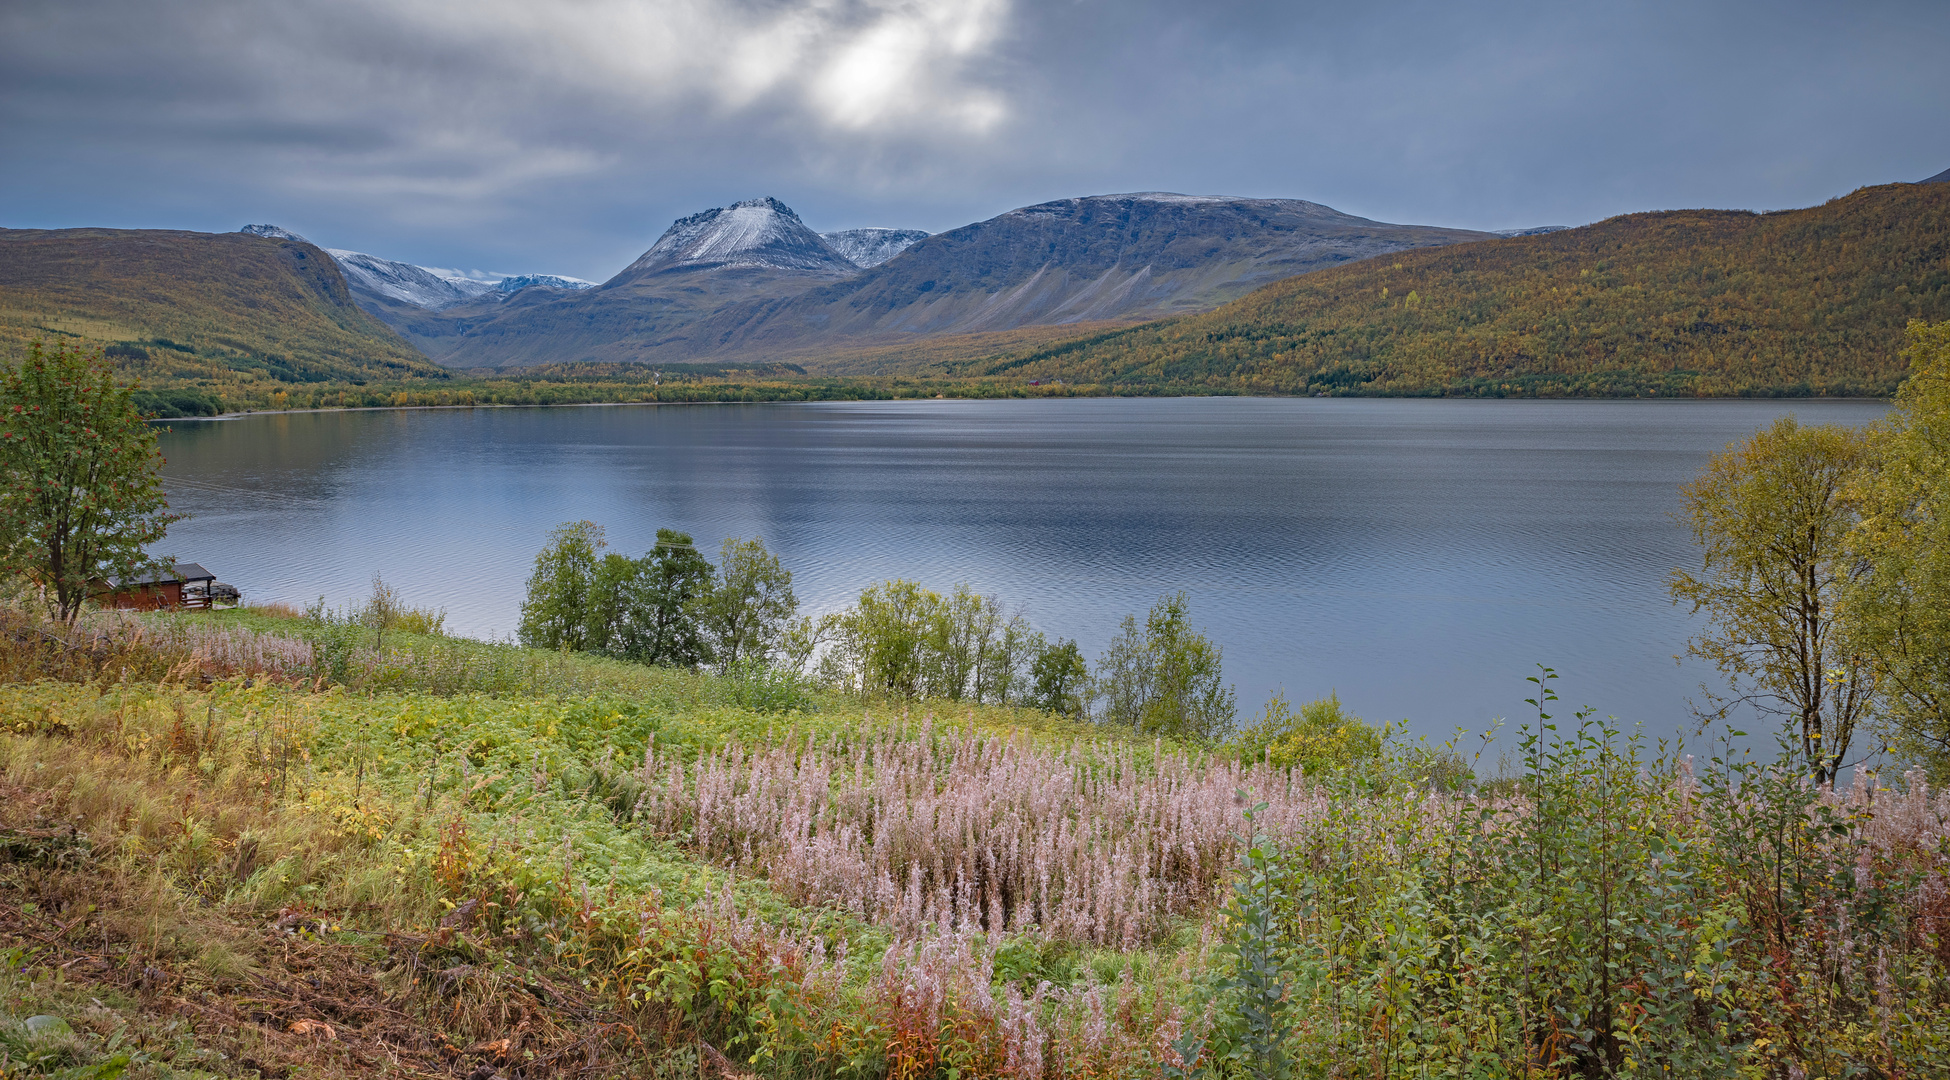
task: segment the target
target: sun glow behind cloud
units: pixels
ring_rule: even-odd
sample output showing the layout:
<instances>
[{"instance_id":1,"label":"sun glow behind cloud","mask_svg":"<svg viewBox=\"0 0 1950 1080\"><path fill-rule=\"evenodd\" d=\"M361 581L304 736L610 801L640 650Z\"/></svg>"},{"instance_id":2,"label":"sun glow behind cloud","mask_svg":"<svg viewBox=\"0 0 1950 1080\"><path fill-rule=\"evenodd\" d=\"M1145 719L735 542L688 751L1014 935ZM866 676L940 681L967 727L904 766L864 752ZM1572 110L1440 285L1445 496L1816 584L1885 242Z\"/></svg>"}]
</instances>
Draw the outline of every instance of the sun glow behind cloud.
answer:
<instances>
[{"instance_id":1,"label":"sun glow behind cloud","mask_svg":"<svg viewBox=\"0 0 1950 1080\"><path fill-rule=\"evenodd\" d=\"M760 109L794 112L830 131L868 137L905 135L917 129L981 135L1008 116L1007 99L983 83L980 63L1002 39L1010 16L1009 0L793 0L765 5L724 0L683 0L653 4L615 0L589 0L571 5L543 5L515 0L391 0L369 5L369 17L423 40L432 39L473 54L486 50L539 89L573 87L610 107L667 120L670 107L698 103L720 113Z\"/></svg>"}]
</instances>

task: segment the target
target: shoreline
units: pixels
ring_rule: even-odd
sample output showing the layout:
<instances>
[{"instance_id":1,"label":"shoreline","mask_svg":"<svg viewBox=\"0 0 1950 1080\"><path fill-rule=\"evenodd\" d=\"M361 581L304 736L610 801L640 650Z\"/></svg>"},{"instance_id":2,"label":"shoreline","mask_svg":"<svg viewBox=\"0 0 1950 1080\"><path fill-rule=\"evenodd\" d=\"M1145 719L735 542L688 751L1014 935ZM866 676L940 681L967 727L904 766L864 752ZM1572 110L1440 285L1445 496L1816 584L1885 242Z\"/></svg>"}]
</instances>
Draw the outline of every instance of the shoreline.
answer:
<instances>
[{"instance_id":1,"label":"shoreline","mask_svg":"<svg viewBox=\"0 0 1950 1080\"><path fill-rule=\"evenodd\" d=\"M144 419L145 424L228 421L256 416L391 411L442 411L488 409L544 409L643 406L679 407L745 405L794 405L859 402L973 402L1097 398L1185 399L1216 398L1275 400L1322 400L1645 404L1650 403L1806 402L1894 404L1895 397L1815 395L1622 396L1501 396L1410 394L1391 395L1369 394L1319 395L1281 394L1200 393L1148 394L1076 393L1066 394L982 395L929 395L874 397L819 397L796 399L724 399L681 401L607 401L536 403L485 403L422 405L367 405L243 410L212 415Z\"/></svg>"}]
</instances>

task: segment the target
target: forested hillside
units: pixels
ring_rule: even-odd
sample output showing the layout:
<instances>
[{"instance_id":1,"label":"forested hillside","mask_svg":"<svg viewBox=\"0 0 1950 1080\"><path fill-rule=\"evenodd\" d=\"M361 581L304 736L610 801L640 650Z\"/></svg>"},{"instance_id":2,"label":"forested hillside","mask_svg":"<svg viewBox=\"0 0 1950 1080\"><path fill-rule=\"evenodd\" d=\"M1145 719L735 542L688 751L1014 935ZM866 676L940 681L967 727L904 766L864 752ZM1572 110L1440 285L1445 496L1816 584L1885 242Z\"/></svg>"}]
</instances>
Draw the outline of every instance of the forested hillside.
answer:
<instances>
[{"instance_id":1,"label":"forested hillside","mask_svg":"<svg viewBox=\"0 0 1950 1080\"><path fill-rule=\"evenodd\" d=\"M1101 384L1116 392L1198 391L1402 395L1883 395L1892 392L1905 370L1898 353L1908 321L1950 318L1950 184L1896 184L1863 189L1819 207L1774 213L1697 210L1634 214L1567 231L1404 252L1288 279L1208 313L1172 319L952 366L959 374Z\"/></svg>"},{"instance_id":2,"label":"forested hillside","mask_svg":"<svg viewBox=\"0 0 1950 1080\"><path fill-rule=\"evenodd\" d=\"M0 361L17 360L30 340L67 340L105 347L120 368L149 385L191 390L208 398L266 396L279 384L350 383L445 377L447 373L354 303L334 260L310 244L239 234L214 234L161 230L0 230Z\"/></svg>"}]
</instances>

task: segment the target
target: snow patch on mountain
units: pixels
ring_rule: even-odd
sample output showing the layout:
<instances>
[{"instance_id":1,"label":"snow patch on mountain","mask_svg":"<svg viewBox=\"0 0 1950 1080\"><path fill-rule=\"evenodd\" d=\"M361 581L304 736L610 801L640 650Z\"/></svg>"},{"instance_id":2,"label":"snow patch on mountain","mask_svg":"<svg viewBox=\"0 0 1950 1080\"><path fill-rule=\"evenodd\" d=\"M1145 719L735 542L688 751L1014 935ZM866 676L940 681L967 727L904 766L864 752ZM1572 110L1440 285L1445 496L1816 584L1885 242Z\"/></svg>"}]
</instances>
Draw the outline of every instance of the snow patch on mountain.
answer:
<instances>
[{"instance_id":1,"label":"snow patch on mountain","mask_svg":"<svg viewBox=\"0 0 1950 1080\"><path fill-rule=\"evenodd\" d=\"M582 279L570 278L556 275L532 274L506 277L493 284L494 291L502 293L512 293L525 288L534 287L574 290L594 288L596 284Z\"/></svg>"},{"instance_id":2,"label":"snow patch on mountain","mask_svg":"<svg viewBox=\"0 0 1950 1080\"><path fill-rule=\"evenodd\" d=\"M1503 237L1516 237L1538 235L1570 229L1572 226L1554 225L1516 229L1498 230L1493 231L1495 235Z\"/></svg>"},{"instance_id":3,"label":"snow patch on mountain","mask_svg":"<svg viewBox=\"0 0 1950 1080\"><path fill-rule=\"evenodd\" d=\"M652 247L622 272L631 276L676 269L726 269L765 268L789 270L850 272L858 268L801 222L795 212L776 199L765 196L677 219Z\"/></svg>"},{"instance_id":4,"label":"snow patch on mountain","mask_svg":"<svg viewBox=\"0 0 1950 1080\"><path fill-rule=\"evenodd\" d=\"M473 270L442 268L422 265L418 267L442 279L454 282L465 287L471 284L486 286L490 289L509 276L505 274Z\"/></svg>"},{"instance_id":5,"label":"snow patch on mountain","mask_svg":"<svg viewBox=\"0 0 1950 1080\"><path fill-rule=\"evenodd\" d=\"M832 249L861 268L871 268L887 261L931 234L921 230L868 227L818 234Z\"/></svg>"},{"instance_id":6,"label":"snow patch on mountain","mask_svg":"<svg viewBox=\"0 0 1950 1080\"><path fill-rule=\"evenodd\" d=\"M1205 196L1156 191L1119 194L1093 197L1107 199L1130 199L1140 201L1177 204L1221 204L1231 202L1246 201L1243 197Z\"/></svg>"},{"instance_id":7,"label":"snow patch on mountain","mask_svg":"<svg viewBox=\"0 0 1950 1080\"><path fill-rule=\"evenodd\" d=\"M439 310L493 290L495 283L446 278L419 266L380 258L368 254L340 249L326 249L349 279L383 296L430 310Z\"/></svg>"},{"instance_id":8,"label":"snow patch on mountain","mask_svg":"<svg viewBox=\"0 0 1950 1080\"><path fill-rule=\"evenodd\" d=\"M267 238L305 243L311 243L306 238L271 224L255 224L242 227L239 232Z\"/></svg>"}]
</instances>

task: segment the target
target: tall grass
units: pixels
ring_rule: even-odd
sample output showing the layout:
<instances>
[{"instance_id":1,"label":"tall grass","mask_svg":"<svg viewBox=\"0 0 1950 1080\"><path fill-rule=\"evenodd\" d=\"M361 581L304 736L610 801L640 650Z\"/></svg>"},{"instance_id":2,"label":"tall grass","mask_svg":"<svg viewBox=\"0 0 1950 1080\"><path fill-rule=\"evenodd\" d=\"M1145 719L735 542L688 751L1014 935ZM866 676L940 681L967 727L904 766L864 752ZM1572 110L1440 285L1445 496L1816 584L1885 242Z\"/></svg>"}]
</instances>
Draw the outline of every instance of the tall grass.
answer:
<instances>
[{"instance_id":1,"label":"tall grass","mask_svg":"<svg viewBox=\"0 0 1950 1080\"><path fill-rule=\"evenodd\" d=\"M1101 743L1045 748L1022 736L1000 737L971 730L939 732L929 723L911 731L895 727L757 747L737 743L691 761L650 748L634 777L637 793L628 808L634 820L726 865L762 874L781 892L801 903L842 906L906 935L970 924L995 932L1022 932L1126 949L1153 942L1210 905L1233 860L1240 788L1272 801L1261 819L1287 835L1299 835L1329 812L1325 792L1284 769L1196 759L1163 748Z\"/></svg>"}]
</instances>

